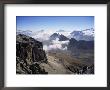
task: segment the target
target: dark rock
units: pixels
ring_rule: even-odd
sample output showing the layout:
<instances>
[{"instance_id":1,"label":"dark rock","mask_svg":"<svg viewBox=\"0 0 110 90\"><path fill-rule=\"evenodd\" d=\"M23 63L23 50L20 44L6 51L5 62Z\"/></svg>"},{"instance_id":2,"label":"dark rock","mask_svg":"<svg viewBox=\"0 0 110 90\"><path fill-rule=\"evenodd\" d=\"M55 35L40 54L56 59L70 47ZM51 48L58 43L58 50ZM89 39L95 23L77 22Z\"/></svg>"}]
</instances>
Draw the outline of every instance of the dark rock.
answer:
<instances>
[{"instance_id":1,"label":"dark rock","mask_svg":"<svg viewBox=\"0 0 110 90\"><path fill-rule=\"evenodd\" d=\"M45 63L47 62L47 58L44 49L43 51L43 47L42 43L28 36L22 34L18 34L20 35L17 35L16 40L16 56L17 60L16 58L17 75L18 73L21 74L19 73L23 74L21 73L27 74L25 73L30 74L39 74L37 73L42 74L40 73L46 74L45 70L41 69L41 68L38 63L44 62Z\"/></svg>"},{"instance_id":2,"label":"dark rock","mask_svg":"<svg viewBox=\"0 0 110 90\"><path fill-rule=\"evenodd\" d=\"M69 66L66 68L75 74L94 74L94 65L89 66L85 65L81 67L77 66L79 65L74 66L76 65L72 66Z\"/></svg>"},{"instance_id":3,"label":"dark rock","mask_svg":"<svg viewBox=\"0 0 110 90\"><path fill-rule=\"evenodd\" d=\"M54 40L59 37L59 34L56 33L52 34L49 38L50 40Z\"/></svg>"},{"instance_id":4,"label":"dark rock","mask_svg":"<svg viewBox=\"0 0 110 90\"><path fill-rule=\"evenodd\" d=\"M70 39L65 36L61 34L59 37L59 41L65 41Z\"/></svg>"},{"instance_id":5,"label":"dark rock","mask_svg":"<svg viewBox=\"0 0 110 90\"><path fill-rule=\"evenodd\" d=\"M50 36L50 40L56 40L58 37L59 41L65 41L70 39L65 36L61 34L61 36L59 33L55 33Z\"/></svg>"},{"instance_id":6,"label":"dark rock","mask_svg":"<svg viewBox=\"0 0 110 90\"><path fill-rule=\"evenodd\" d=\"M68 46L68 50L78 49L83 50L91 50L92 49L93 51L94 47L94 41L88 41L80 40L78 41L73 38L71 38L69 43Z\"/></svg>"}]
</instances>

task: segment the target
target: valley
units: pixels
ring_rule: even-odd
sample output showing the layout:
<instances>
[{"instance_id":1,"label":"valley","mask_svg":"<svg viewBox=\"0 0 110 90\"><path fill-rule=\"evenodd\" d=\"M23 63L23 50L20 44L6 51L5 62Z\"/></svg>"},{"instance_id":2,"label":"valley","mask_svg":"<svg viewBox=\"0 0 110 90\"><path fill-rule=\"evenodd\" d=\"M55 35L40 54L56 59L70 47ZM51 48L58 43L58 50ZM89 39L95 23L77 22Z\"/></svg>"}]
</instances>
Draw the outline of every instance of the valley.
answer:
<instances>
[{"instance_id":1,"label":"valley","mask_svg":"<svg viewBox=\"0 0 110 90\"><path fill-rule=\"evenodd\" d=\"M48 62L47 64L43 63L40 65L50 74L73 74L71 73L76 74L92 74L95 72L92 72L93 69L86 71L83 73L81 72L83 72L83 68L86 67L91 67L93 65L94 61L89 61L90 57L92 59L94 59L89 56L89 55L85 57L79 56L80 57L76 57L72 56L69 52L60 50L56 51L58 50L51 50L53 51L48 51L50 52L46 53L48 61ZM86 60L87 59L89 60Z\"/></svg>"}]
</instances>

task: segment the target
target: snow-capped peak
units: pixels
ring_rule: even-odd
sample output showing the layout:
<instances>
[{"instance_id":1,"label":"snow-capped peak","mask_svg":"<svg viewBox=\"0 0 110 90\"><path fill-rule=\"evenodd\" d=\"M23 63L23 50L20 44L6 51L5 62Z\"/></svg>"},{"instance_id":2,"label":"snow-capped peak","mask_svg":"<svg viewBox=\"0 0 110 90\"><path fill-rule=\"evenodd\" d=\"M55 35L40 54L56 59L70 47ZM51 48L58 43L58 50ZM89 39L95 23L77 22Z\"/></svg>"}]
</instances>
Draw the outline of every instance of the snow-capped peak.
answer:
<instances>
[{"instance_id":1,"label":"snow-capped peak","mask_svg":"<svg viewBox=\"0 0 110 90\"><path fill-rule=\"evenodd\" d=\"M78 31L79 30L71 32L69 37L71 38L75 38L77 40L84 40L89 41L94 40L94 29L92 27L91 29L87 29Z\"/></svg>"},{"instance_id":2,"label":"snow-capped peak","mask_svg":"<svg viewBox=\"0 0 110 90\"><path fill-rule=\"evenodd\" d=\"M94 29L92 28L90 29L82 30L83 34L86 35L90 36L94 36Z\"/></svg>"},{"instance_id":3,"label":"snow-capped peak","mask_svg":"<svg viewBox=\"0 0 110 90\"><path fill-rule=\"evenodd\" d=\"M70 31L60 30L55 32L61 35L63 35L67 37L69 36L71 32Z\"/></svg>"}]
</instances>

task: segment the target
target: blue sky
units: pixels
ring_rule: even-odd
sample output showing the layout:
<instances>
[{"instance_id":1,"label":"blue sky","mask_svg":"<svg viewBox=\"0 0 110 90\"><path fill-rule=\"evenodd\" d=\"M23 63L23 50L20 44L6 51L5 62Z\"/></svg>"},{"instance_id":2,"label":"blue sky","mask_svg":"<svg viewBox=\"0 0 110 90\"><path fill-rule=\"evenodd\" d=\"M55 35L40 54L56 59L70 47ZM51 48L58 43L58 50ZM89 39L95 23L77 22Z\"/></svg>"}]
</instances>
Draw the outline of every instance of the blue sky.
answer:
<instances>
[{"instance_id":1,"label":"blue sky","mask_svg":"<svg viewBox=\"0 0 110 90\"><path fill-rule=\"evenodd\" d=\"M33 31L46 30L57 30L55 31L62 30L69 31L78 30L82 30L92 28L94 28L94 16L16 16L16 23L17 27L16 25L17 30L24 30L22 31L29 30Z\"/></svg>"}]
</instances>

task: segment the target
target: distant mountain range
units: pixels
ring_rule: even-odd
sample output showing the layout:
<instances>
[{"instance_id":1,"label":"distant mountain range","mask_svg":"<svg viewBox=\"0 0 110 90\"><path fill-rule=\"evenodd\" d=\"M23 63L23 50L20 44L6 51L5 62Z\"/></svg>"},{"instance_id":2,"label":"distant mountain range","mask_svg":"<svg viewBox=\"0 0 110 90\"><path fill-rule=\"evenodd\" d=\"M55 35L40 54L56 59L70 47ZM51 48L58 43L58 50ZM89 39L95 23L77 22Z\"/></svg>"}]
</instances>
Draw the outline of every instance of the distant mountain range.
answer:
<instances>
[{"instance_id":1,"label":"distant mountain range","mask_svg":"<svg viewBox=\"0 0 110 90\"><path fill-rule=\"evenodd\" d=\"M94 39L94 29L92 28L90 29L89 29L78 31L74 31L70 33L70 38L75 38L77 40L82 40L89 41L93 41Z\"/></svg>"},{"instance_id":2,"label":"distant mountain range","mask_svg":"<svg viewBox=\"0 0 110 90\"><path fill-rule=\"evenodd\" d=\"M17 34L22 34L33 37L34 38L40 41L50 40L48 39L53 40L55 40L53 39L59 38L59 42L60 40L63 41L67 40L73 38L74 38L79 41L79 40L92 41L94 40L94 29L92 28L88 29L82 30L73 30L73 32L68 31L64 30L54 31L50 30L50 31L43 30L37 31L32 31L28 30L24 31L20 30L17 30Z\"/></svg>"}]
</instances>

